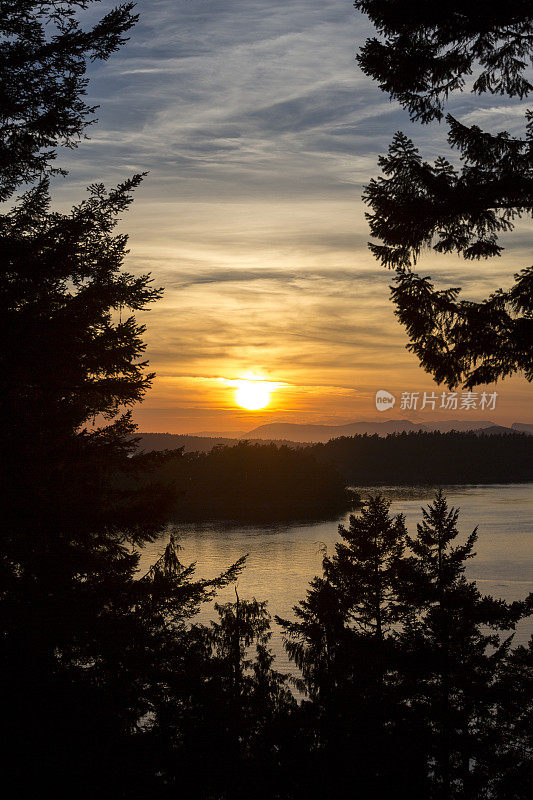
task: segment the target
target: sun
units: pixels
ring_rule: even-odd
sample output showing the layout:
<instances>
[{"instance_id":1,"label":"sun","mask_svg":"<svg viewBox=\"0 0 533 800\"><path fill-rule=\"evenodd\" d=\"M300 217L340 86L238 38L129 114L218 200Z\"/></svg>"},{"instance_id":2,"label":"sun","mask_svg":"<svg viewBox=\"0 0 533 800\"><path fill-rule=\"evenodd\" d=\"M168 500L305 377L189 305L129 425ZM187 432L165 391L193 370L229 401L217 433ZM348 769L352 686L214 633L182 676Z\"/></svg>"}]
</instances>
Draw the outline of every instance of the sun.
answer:
<instances>
[{"instance_id":1,"label":"sun","mask_svg":"<svg viewBox=\"0 0 533 800\"><path fill-rule=\"evenodd\" d=\"M270 403L272 386L268 381L243 379L236 382L237 386L235 394L235 401L239 406L248 410L258 410L264 408Z\"/></svg>"}]
</instances>

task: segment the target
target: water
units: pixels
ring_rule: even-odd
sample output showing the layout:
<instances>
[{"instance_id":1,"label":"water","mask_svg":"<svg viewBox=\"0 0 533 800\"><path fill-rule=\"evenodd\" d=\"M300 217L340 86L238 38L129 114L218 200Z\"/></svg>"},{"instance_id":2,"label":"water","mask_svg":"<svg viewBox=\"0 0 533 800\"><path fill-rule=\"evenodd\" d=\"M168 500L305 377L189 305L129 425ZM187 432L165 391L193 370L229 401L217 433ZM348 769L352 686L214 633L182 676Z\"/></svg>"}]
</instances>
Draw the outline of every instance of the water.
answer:
<instances>
[{"instance_id":1,"label":"water","mask_svg":"<svg viewBox=\"0 0 533 800\"><path fill-rule=\"evenodd\" d=\"M331 555L338 537L338 524L347 522L349 515L343 515L336 520L314 523L262 526L200 524L179 526L182 549L180 558L183 563L197 562L197 577L213 578L244 554L249 553L246 567L237 583L238 595L244 599L267 600L271 616L292 617L292 606L305 596L310 579L320 573L323 548ZM533 484L454 486L445 488L449 504L460 508L459 529L466 537L477 524L479 536L476 548L477 556L468 563L467 576L477 582L481 592L510 601L521 599L533 590ZM380 487L380 492L392 501L391 513L404 513L410 535L416 535L416 523L421 517L420 508L427 505L434 496L434 490L426 487ZM276 655L276 668L286 672L295 671L286 656L277 626L273 623L272 647ZM143 574L161 554L167 541L166 536L143 550L140 567ZM520 623L514 642L525 643L533 630L533 618ZM235 601L235 594L232 586L220 591L218 602ZM211 604L203 608L198 620L206 622L214 616ZM373 488L367 487L359 492L365 497Z\"/></svg>"}]
</instances>

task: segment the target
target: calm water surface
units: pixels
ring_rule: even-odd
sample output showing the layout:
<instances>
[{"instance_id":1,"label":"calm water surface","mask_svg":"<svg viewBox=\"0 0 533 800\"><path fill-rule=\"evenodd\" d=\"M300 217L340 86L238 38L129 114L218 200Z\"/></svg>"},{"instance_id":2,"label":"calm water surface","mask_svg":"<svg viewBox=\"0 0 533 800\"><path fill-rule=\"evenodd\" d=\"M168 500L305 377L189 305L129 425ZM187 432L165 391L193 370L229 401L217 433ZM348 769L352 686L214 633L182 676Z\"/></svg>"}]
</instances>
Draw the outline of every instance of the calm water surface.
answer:
<instances>
[{"instance_id":1,"label":"calm water surface","mask_svg":"<svg viewBox=\"0 0 533 800\"><path fill-rule=\"evenodd\" d=\"M326 522L284 525L258 526L210 524L183 525L179 527L182 548L180 560L184 563L197 562L197 577L209 578L215 576L244 554L249 553L246 567L238 581L237 586L240 598L266 600L271 616L292 617L292 607L305 596L309 581L320 572L323 547L331 555L338 540L338 524L348 522L348 514ZM477 524L479 531L476 556L467 566L467 576L477 581L480 591L510 601L522 598L533 590L533 484L458 486L445 487L449 504L460 508L459 529L466 537ZM416 535L416 524L421 518L420 506L426 506L434 496L434 490L426 487L380 487L380 492L392 501L391 513L404 513L410 535ZM167 540L165 536L143 550L140 567L143 574L163 551ZM284 652L280 635L273 622L272 647L277 657L277 667L283 671L291 671L291 666ZM533 629L531 618L518 629L515 641L526 642ZM218 602L235 601L234 587L229 587L219 593ZM198 619L205 622L214 617L211 604L204 607ZM360 491L363 497L376 490L368 487Z\"/></svg>"}]
</instances>

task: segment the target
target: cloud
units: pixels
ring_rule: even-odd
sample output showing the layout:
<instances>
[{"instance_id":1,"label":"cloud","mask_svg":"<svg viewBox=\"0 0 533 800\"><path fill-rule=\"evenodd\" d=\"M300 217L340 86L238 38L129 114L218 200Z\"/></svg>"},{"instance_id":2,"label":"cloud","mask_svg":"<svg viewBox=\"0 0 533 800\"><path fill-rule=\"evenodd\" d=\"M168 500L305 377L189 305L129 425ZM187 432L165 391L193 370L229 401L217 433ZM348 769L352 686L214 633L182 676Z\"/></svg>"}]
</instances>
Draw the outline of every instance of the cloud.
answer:
<instances>
[{"instance_id":1,"label":"cloud","mask_svg":"<svg viewBox=\"0 0 533 800\"><path fill-rule=\"evenodd\" d=\"M91 130L92 141L66 157L80 183L89 176L90 169L109 169L110 159L116 169L132 165L149 170L162 195L169 193L162 179L187 181L186 194L197 197L214 189L223 196L246 193L261 183L269 193L310 193L329 186L331 192L346 181L345 166L327 142L332 137L343 151L339 126L344 126L342 137L356 143L357 135L352 132L373 106L375 115L391 111L387 100L354 67L355 40L370 29L343 0L323 4L317 0L234 2L142 1L136 6L141 18L127 46L115 58L92 69L91 101L100 102L100 125Z\"/></svg>"},{"instance_id":2,"label":"cloud","mask_svg":"<svg viewBox=\"0 0 533 800\"><path fill-rule=\"evenodd\" d=\"M141 18L125 48L107 62L91 66L88 101L100 104L98 124L90 129L91 140L61 155L60 162L71 170L68 181L55 180L55 198L62 209L79 200L87 184L99 179L113 185L135 171L150 171L120 229L131 234L128 268L135 273L151 271L157 284L166 286L165 298L141 319L147 323L148 356L159 377L142 412L167 420L174 414L200 419L214 399L200 381L193 390L188 376L234 375L249 369L262 369L273 378L299 386L367 386L427 381L415 358L404 349L408 338L394 316L388 288L393 276L376 265L367 249L368 231L360 196L364 185L378 172L377 162L396 130L405 130L428 160L447 153L446 125L414 126L405 113L356 68L355 52L372 30L370 24L345 0L141 0L135 6ZM509 282L511 273L526 265L530 231L524 222L502 260L473 265L454 258L424 254L417 271L432 275L440 286L464 285L466 296L475 298ZM523 105L466 95L452 97L450 109L461 120L516 132L523 123ZM319 414L321 401L331 417L337 413L330 396L317 390L312 413ZM113 6L112 0L103 0L89 15Z\"/></svg>"}]
</instances>

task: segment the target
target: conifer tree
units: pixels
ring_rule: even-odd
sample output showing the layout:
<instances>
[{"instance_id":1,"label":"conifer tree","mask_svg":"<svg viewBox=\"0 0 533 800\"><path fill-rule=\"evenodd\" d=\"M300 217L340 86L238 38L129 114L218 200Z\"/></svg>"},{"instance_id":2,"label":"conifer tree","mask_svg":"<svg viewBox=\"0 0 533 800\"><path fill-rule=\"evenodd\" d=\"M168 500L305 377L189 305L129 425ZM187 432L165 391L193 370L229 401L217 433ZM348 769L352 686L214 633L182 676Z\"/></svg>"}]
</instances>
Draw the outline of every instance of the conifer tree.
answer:
<instances>
[{"instance_id":1,"label":"conifer tree","mask_svg":"<svg viewBox=\"0 0 533 800\"><path fill-rule=\"evenodd\" d=\"M57 146L75 147L84 136L86 127L95 121L96 106L87 105L85 98L88 81L86 75L88 63L108 59L127 39L127 34L137 20L132 2L122 3L111 9L90 27L81 26L81 12L91 9L98 0L0 0L0 201L8 200L21 185L31 183L49 174L66 173L53 166Z\"/></svg>"},{"instance_id":2,"label":"conifer tree","mask_svg":"<svg viewBox=\"0 0 533 800\"><path fill-rule=\"evenodd\" d=\"M402 557L406 534L403 517L390 518L388 511L390 505L381 496L371 498L359 517L351 514L349 528L339 525L339 533L343 540L335 545L335 555L331 558L325 555L323 561L323 577L314 577L306 600L294 608L297 622L279 619L287 638L286 645L289 654L303 672L306 687L312 696L318 697L334 688L338 683L338 673L345 648L339 639L349 627L361 638L376 644L376 651L382 647L393 623L399 619L400 607L396 599L395 584L399 561Z\"/></svg>"},{"instance_id":3,"label":"conifer tree","mask_svg":"<svg viewBox=\"0 0 533 800\"><path fill-rule=\"evenodd\" d=\"M341 594L348 611L349 619L361 634L369 636L382 645L392 626L400 617L400 610L396 595L396 586L398 565L403 555L407 533L404 518L400 515L392 518L389 514L390 503L381 496L369 497L368 505L362 509L360 516L351 515L349 528L339 527L339 533L344 541L336 544L334 558L325 560L325 574Z\"/></svg>"},{"instance_id":4,"label":"conifer tree","mask_svg":"<svg viewBox=\"0 0 533 800\"><path fill-rule=\"evenodd\" d=\"M214 604L218 619L208 626L196 624L176 650L176 660L170 668L168 690L159 696L153 731L167 744L158 766L167 785L183 797L265 798L280 797L285 772L291 773L294 765L288 765L286 735L295 702L286 686L287 678L273 668L273 656L268 645L271 635L270 618L264 602L242 599L237 595L235 603Z\"/></svg>"},{"instance_id":5,"label":"conifer tree","mask_svg":"<svg viewBox=\"0 0 533 800\"><path fill-rule=\"evenodd\" d=\"M468 389L518 372L533 381L533 269L527 266L515 275L514 285L497 290L479 302L460 299L460 287L438 289L429 277L412 272L423 251L431 247L436 253L456 253L471 261L501 256L498 235L512 230L515 219L531 212L533 205L532 116L527 111L523 138L512 137L508 132L488 133L476 125L466 126L448 113L449 145L460 154L463 165L459 170L448 159L438 158L433 164L423 161L410 138L397 132L386 156L380 159L382 175L367 186L364 198L372 210L367 214L372 234L380 241L369 246L381 264L396 271L392 295L397 315L409 334L411 349L434 378L452 388L462 384ZM533 16L527 0L482 7L475 0L447 2L432 6L424 1L406 4L398 0L358 0L353 4L369 16L382 38L369 38L357 58L362 69L407 110L412 119L425 123L444 117L444 106L451 92L463 90L469 80L475 94L492 93L522 99L533 89L526 75L533 50Z\"/></svg>"},{"instance_id":6,"label":"conifer tree","mask_svg":"<svg viewBox=\"0 0 533 800\"><path fill-rule=\"evenodd\" d=\"M533 792L533 636L527 645L518 647L511 651L498 670L494 696L494 714L488 734L491 758L488 762L483 764L488 786L487 794L491 797L511 797L517 800L526 800Z\"/></svg>"},{"instance_id":7,"label":"conifer tree","mask_svg":"<svg viewBox=\"0 0 533 800\"><path fill-rule=\"evenodd\" d=\"M238 575L239 563L213 583L197 582L173 555L173 541L164 561L145 581L136 580L140 547L160 533L170 497L163 486L132 490L134 431L129 408L143 398L152 378L144 358L143 328L133 316L160 296L148 275L132 275L122 269L128 238L114 230L142 176L135 175L109 191L100 184L89 186L88 196L68 213L53 211L48 189L56 146L74 146L93 115L84 100L87 60L106 59L122 44L135 19L130 3L110 11L86 31L79 21L92 0L68 0L50 3L6 0L0 4L0 198L8 202L18 188L23 194L0 213L0 262L3 274L0 297L3 446L1 490L4 531L0 553L0 645L3 673L4 777L16 781L20 797L50 791L62 797L135 796L135 784L156 782L156 762L146 744L157 698L169 680L168 664L187 640L183 627L200 602Z\"/></svg>"},{"instance_id":8,"label":"conifer tree","mask_svg":"<svg viewBox=\"0 0 533 800\"><path fill-rule=\"evenodd\" d=\"M270 616L264 602L241 600L236 591L236 603L214 604L220 620L212 623L210 632L214 658L219 661L226 707L226 736L232 750L231 769L226 778L228 796L245 799L251 796L269 798L279 789L280 771L278 731L280 717L284 724L294 701L286 686L287 678L272 667L273 656L268 644L271 637ZM260 786L257 781L258 775L263 775Z\"/></svg>"},{"instance_id":9,"label":"conifer tree","mask_svg":"<svg viewBox=\"0 0 533 800\"><path fill-rule=\"evenodd\" d=\"M380 495L370 498L359 516L351 515L349 528L338 527L343 541L336 544L333 558L324 562L325 575L342 597L341 603L346 610L352 638L350 673L348 679L359 698L355 705L359 716L357 732L360 754L360 786L364 796L388 797L399 781L408 780L413 793L425 789L419 747L402 714L397 678L399 659L396 632L411 611L400 602L399 589L407 537L403 515L390 516L390 503Z\"/></svg>"},{"instance_id":10,"label":"conifer tree","mask_svg":"<svg viewBox=\"0 0 533 800\"><path fill-rule=\"evenodd\" d=\"M302 670L301 688L307 692L314 708L318 734L317 761L314 767L324 797L337 798L346 782L356 784L361 797L387 797L401 775L407 776L414 790L423 778L416 745L411 739L409 748L405 747L406 728L400 730L399 703L396 672L398 668L394 629L401 622L405 609L398 596L398 583L407 535L403 516L389 516L389 502L379 496L370 498L360 516L351 515L349 527L338 526L343 541L336 544L334 556L323 558L323 577L314 578L306 600L294 608L296 621L278 619L285 633L287 653Z\"/></svg>"},{"instance_id":11,"label":"conifer tree","mask_svg":"<svg viewBox=\"0 0 533 800\"><path fill-rule=\"evenodd\" d=\"M524 615L531 613L533 595L523 602L508 603L481 595L475 583L465 578L465 563L474 556L477 528L470 534L464 544L455 543L459 533L457 526L459 511L450 507L440 491L431 505L422 511L422 522L417 525L417 537L407 539L414 555L403 562L400 596L412 613L406 616L399 639L404 659L402 692L405 698L409 715L418 716L420 728L425 726L428 749L428 775L432 784L431 796L437 798L482 797L487 790L487 774L493 770L497 749L490 744L491 720L494 713L494 694L496 677L508 654L511 639L506 635Z\"/></svg>"}]
</instances>

